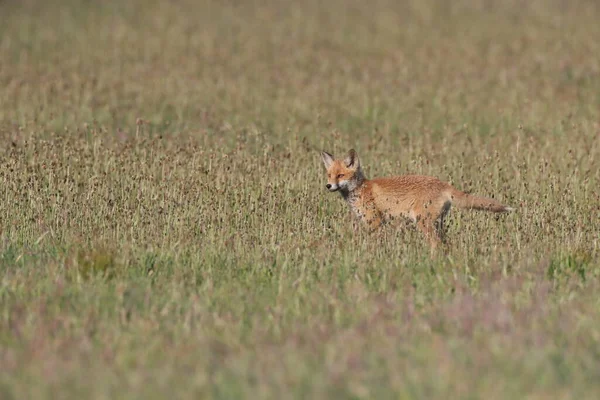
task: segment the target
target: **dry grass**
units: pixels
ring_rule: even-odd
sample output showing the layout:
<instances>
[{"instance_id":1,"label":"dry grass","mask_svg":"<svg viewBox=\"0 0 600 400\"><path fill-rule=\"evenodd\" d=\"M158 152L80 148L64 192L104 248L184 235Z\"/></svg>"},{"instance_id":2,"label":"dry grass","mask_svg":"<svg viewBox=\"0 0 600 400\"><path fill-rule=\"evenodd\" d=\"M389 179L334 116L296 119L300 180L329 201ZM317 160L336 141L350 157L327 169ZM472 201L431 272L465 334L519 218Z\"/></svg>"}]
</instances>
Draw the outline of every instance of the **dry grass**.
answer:
<instances>
[{"instance_id":1,"label":"dry grass","mask_svg":"<svg viewBox=\"0 0 600 400\"><path fill-rule=\"evenodd\" d=\"M0 397L5 398L455 398L597 398L600 394L599 218L600 214L600 58L600 7L593 1L402 1L259 2L215 1L87 2L72 0L58 6L36 1L0 1L0 194ZM430 259L426 244L414 229L386 229L379 237L353 233L344 203L324 190L325 179L317 148L339 153L355 146L370 177L407 172L431 174L483 195L495 195L518 211L498 218L484 213L451 213L449 234L454 246L448 258Z\"/></svg>"}]
</instances>

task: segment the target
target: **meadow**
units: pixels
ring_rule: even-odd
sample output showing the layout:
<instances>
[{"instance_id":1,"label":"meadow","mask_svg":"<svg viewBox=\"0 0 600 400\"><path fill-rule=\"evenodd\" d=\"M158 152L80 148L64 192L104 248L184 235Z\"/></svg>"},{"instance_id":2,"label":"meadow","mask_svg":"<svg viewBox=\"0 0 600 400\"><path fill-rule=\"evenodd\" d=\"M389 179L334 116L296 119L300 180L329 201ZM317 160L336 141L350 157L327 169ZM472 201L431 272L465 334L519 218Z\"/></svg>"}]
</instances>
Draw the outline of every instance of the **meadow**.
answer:
<instances>
[{"instance_id":1,"label":"meadow","mask_svg":"<svg viewBox=\"0 0 600 400\"><path fill-rule=\"evenodd\" d=\"M0 399L212 398L217 399L449 399L600 399L600 39L600 6L596 1L439 0L163 1L0 1ZM339 155L354 147L369 177L409 173L435 175L461 189L496 198L517 209L510 216L452 210L448 222L452 247L447 257L431 257L426 242L412 226L387 227L378 235L352 231L350 215L339 195L326 192L320 149Z\"/></svg>"}]
</instances>

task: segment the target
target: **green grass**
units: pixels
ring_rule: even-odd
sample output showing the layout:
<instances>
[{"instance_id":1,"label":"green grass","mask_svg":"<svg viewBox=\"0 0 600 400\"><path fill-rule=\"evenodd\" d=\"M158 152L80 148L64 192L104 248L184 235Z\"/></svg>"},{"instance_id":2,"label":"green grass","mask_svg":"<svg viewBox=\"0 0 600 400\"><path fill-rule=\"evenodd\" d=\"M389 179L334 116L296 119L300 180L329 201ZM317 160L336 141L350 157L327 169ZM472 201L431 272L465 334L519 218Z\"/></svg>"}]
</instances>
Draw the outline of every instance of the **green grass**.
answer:
<instances>
[{"instance_id":1,"label":"green grass","mask_svg":"<svg viewBox=\"0 0 600 400\"><path fill-rule=\"evenodd\" d=\"M593 1L416 1L211 1L47 2L0 0L0 302L0 397L4 399L43 398L316 398L483 398L598 398L600 394L600 264L598 254L600 238L600 40L600 8ZM425 241L413 227L386 228L378 235L352 231L349 213L339 196L327 193L319 149L339 155L355 147L368 177L407 173L430 174L477 194L496 197L518 210L508 216L452 211L449 219L450 255L431 258Z\"/></svg>"}]
</instances>

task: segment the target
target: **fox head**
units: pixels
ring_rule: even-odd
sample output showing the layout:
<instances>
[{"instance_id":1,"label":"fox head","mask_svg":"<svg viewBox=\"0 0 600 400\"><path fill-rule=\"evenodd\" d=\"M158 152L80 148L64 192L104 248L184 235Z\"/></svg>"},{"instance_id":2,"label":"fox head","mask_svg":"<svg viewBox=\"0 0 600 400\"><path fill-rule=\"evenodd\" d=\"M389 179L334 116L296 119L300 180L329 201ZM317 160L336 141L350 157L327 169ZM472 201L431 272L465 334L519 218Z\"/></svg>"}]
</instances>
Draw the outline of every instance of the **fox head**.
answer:
<instances>
[{"instance_id":1,"label":"fox head","mask_svg":"<svg viewBox=\"0 0 600 400\"><path fill-rule=\"evenodd\" d=\"M343 160L341 159L336 160L333 155L324 151L321 154L322 159L326 169L328 181L326 187L329 191L334 192L340 190L343 192L349 192L357 188L361 184L364 179L360 164L360 161L355 150L351 149Z\"/></svg>"}]
</instances>

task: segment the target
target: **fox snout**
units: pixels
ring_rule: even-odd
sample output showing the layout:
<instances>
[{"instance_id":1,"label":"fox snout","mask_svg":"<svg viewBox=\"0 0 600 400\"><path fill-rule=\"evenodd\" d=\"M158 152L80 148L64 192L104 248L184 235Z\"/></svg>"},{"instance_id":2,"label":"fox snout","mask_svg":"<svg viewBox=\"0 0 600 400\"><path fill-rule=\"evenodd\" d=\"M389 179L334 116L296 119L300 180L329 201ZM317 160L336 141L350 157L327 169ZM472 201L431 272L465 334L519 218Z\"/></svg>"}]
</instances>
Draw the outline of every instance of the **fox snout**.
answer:
<instances>
[{"instance_id":1,"label":"fox snout","mask_svg":"<svg viewBox=\"0 0 600 400\"><path fill-rule=\"evenodd\" d=\"M335 184L326 183L326 187L330 192L334 192L338 190L339 190L339 185Z\"/></svg>"}]
</instances>

